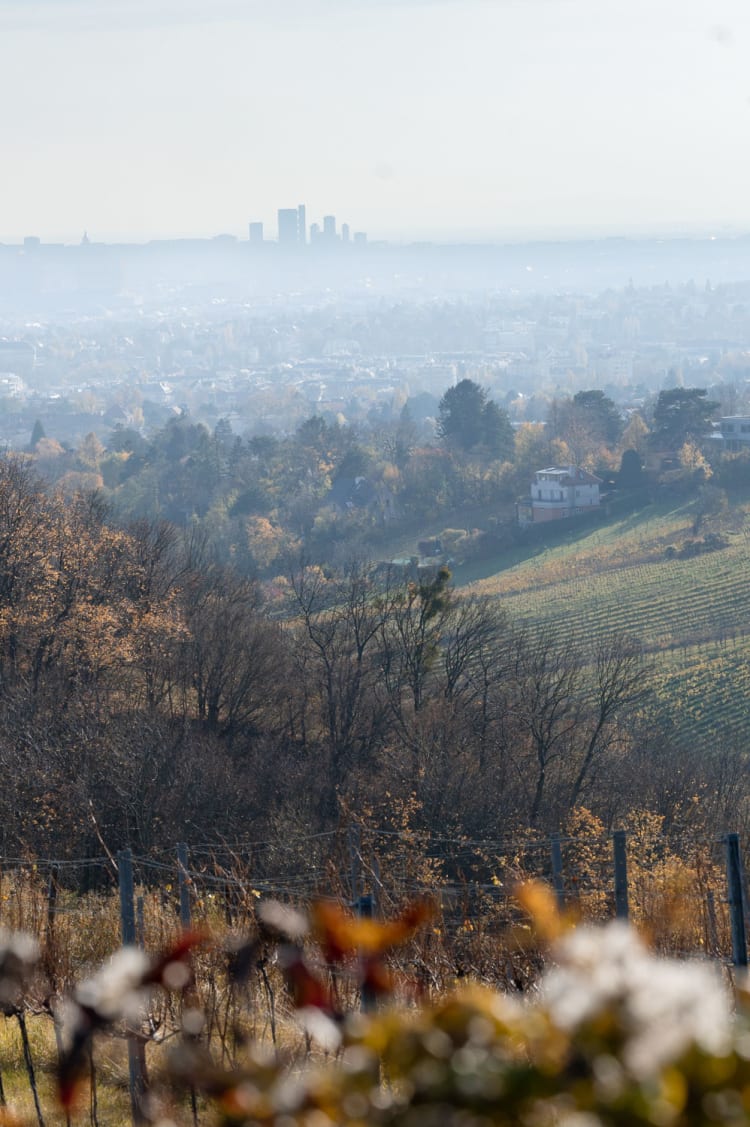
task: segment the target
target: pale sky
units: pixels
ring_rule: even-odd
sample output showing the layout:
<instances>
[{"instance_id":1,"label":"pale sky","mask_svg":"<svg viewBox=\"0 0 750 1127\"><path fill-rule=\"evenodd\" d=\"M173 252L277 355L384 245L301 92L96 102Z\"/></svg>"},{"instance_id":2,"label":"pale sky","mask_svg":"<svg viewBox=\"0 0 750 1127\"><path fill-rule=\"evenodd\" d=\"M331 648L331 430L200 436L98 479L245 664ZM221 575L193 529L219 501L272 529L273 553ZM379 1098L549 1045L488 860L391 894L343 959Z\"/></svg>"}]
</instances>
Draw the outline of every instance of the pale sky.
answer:
<instances>
[{"instance_id":1,"label":"pale sky","mask_svg":"<svg viewBox=\"0 0 750 1127\"><path fill-rule=\"evenodd\" d=\"M309 222L329 212L378 238L496 238L667 230L750 230L750 5L747 0L43 0L0 0L0 240L14 241L28 234L77 241L84 230L102 240L231 233L246 237L248 220L264 220L268 237L275 237L277 207L307 203Z\"/></svg>"}]
</instances>

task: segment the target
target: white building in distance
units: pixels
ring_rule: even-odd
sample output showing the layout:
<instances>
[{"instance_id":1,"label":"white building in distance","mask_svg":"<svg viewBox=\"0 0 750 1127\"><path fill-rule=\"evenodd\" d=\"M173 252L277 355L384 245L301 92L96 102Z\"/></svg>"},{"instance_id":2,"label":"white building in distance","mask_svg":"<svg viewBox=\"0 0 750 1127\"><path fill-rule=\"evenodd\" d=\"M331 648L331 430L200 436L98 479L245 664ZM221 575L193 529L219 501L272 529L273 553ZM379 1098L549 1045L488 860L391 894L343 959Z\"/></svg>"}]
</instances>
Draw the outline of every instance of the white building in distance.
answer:
<instances>
[{"instance_id":1,"label":"white building in distance","mask_svg":"<svg viewBox=\"0 0 750 1127\"><path fill-rule=\"evenodd\" d=\"M601 479L579 467L569 465L549 467L536 472L530 490L530 499L518 505L518 518L521 523L535 523L566 518L590 512L599 508Z\"/></svg>"}]
</instances>

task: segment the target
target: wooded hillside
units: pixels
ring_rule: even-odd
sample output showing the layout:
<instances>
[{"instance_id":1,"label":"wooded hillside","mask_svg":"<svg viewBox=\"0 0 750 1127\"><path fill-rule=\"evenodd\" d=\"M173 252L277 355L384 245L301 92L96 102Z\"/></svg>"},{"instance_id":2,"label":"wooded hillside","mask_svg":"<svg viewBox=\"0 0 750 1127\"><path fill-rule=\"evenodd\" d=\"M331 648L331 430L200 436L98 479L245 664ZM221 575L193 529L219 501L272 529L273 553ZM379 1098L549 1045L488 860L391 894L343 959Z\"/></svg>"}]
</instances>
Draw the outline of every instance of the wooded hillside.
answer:
<instances>
[{"instance_id":1,"label":"wooded hillside","mask_svg":"<svg viewBox=\"0 0 750 1127\"><path fill-rule=\"evenodd\" d=\"M594 650L555 633L552 622L540 630L509 619L496 598L455 593L446 568L416 583L357 561L335 572L292 559L269 608L258 584L215 562L203 537L162 523L116 524L95 495L64 500L42 484L24 460L4 458L0 463L0 739L4 848L31 854L80 857L129 844L141 851L180 840L213 840L331 827L353 810L384 826L408 808L410 823L427 830L483 835L529 827L554 831L577 805L586 805L610 826L631 807L646 807L665 817L668 828L732 818L743 806L744 790L728 794L713 784L711 764L692 760L670 741L671 719L652 691L655 670L636 637L602 631Z\"/></svg>"}]
</instances>

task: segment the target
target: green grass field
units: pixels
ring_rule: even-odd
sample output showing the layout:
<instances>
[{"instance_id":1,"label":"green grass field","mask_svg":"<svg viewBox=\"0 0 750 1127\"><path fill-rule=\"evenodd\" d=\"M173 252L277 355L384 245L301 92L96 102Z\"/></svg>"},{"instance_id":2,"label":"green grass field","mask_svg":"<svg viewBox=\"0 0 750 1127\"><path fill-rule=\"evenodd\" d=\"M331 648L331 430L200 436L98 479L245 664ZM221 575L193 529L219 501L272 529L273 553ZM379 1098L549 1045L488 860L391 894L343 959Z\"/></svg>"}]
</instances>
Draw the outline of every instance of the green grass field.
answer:
<instances>
[{"instance_id":1,"label":"green grass field","mask_svg":"<svg viewBox=\"0 0 750 1127\"><path fill-rule=\"evenodd\" d=\"M693 537L691 508L652 507L588 532L573 534L566 543L528 553L525 559L501 556L468 564L457 570L456 581L463 589L499 597L513 619L553 628L585 648L609 633L624 632L637 637L656 661L658 689L672 704L677 727L684 736L709 748L720 742L742 743L750 737L750 514L747 507L734 508L722 520L720 529L714 524L701 529L698 538L710 531L720 531L728 546L687 559L669 558L668 548L678 549Z\"/></svg>"}]
</instances>

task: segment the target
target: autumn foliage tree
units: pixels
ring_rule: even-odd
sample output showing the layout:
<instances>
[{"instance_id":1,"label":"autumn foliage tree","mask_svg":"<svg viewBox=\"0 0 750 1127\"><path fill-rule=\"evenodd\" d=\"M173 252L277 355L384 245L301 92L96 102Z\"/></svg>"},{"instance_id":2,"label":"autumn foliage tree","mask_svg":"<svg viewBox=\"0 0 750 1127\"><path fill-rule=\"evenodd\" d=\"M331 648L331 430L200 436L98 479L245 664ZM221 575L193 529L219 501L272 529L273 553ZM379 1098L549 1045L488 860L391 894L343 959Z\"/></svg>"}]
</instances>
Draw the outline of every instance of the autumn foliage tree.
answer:
<instances>
[{"instance_id":1,"label":"autumn foliage tree","mask_svg":"<svg viewBox=\"0 0 750 1127\"><path fill-rule=\"evenodd\" d=\"M219 560L202 529L180 530L162 519L120 523L97 493L64 497L43 484L23 457L0 459L0 762L5 778L0 807L5 843L17 850L51 856L100 855L102 839L111 851L128 844L147 850L189 838L207 840L303 824L315 832L336 826L346 810L411 809L419 832L483 835L534 826L541 831L556 829L581 802L602 818L624 813L636 792L671 819L677 819L685 795L695 793L698 770L669 775L661 749L671 746L650 688L650 668L636 639L610 637L593 654L507 618L499 602L455 591L447 568L407 575L357 559L338 569L298 560L275 592Z\"/></svg>"}]
</instances>

